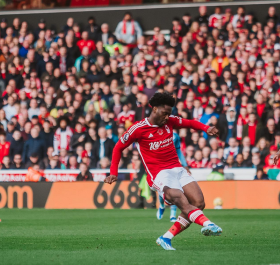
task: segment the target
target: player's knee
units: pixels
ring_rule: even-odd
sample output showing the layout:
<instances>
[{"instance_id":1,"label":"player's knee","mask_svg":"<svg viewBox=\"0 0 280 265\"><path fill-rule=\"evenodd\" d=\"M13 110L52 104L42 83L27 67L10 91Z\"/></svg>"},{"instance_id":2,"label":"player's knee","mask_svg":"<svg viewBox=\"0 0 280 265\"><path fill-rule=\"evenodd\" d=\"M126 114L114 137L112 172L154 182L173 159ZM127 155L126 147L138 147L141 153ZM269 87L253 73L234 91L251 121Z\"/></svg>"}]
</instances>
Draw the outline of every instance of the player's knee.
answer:
<instances>
[{"instance_id":1,"label":"player's knee","mask_svg":"<svg viewBox=\"0 0 280 265\"><path fill-rule=\"evenodd\" d=\"M174 194L172 198L172 200L173 204L178 205L176 206L186 204L186 202L184 202L184 198L185 199L183 195L184 194L179 192L175 194Z\"/></svg>"},{"instance_id":2,"label":"player's knee","mask_svg":"<svg viewBox=\"0 0 280 265\"><path fill-rule=\"evenodd\" d=\"M195 203L195 206L201 210L203 210L205 207L205 202L203 201L199 201Z\"/></svg>"}]
</instances>

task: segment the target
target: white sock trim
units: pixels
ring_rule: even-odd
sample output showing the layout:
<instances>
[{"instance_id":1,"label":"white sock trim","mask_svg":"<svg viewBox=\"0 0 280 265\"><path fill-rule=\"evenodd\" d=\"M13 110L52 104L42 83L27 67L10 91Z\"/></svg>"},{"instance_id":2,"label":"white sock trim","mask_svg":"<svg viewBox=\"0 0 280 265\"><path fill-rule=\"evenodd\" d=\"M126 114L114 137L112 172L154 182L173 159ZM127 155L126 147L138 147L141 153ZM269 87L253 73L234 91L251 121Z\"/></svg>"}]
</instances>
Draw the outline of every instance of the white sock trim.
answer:
<instances>
[{"instance_id":1,"label":"white sock trim","mask_svg":"<svg viewBox=\"0 0 280 265\"><path fill-rule=\"evenodd\" d=\"M206 220L203 224L204 228L205 227L211 224L215 224L209 220L207 222Z\"/></svg>"},{"instance_id":2,"label":"white sock trim","mask_svg":"<svg viewBox=\"0 0 280 265\"><path fill-rule=\"evenodd\" d=\"M189 221L184 218L180 216L178 216L177 222L178 222L184 226L185 227L186 227L191 223L187 222Z\"/></svg>"},{"instance_id":3,"label":"white sock trim","mask_svg":"<svg viewBox=\"0 0 280 265\"><path fill-rule=\"evenodd\" d=\"M191 215L190 213L189 218L191 222L195 222L196 218L204 213L200 210L198 210L194 211Z\"/></svg>"},{"instance_id":4,"label":"white sock trim","mask_svg":"<svg viewBox=\"0 0 280 265\"><path fill-rule=\"evenodd\" d=\"M175 236L169 231L167 231L163 236L164 238L168 238L171 239Z\"/></svg>"}]
</instances>

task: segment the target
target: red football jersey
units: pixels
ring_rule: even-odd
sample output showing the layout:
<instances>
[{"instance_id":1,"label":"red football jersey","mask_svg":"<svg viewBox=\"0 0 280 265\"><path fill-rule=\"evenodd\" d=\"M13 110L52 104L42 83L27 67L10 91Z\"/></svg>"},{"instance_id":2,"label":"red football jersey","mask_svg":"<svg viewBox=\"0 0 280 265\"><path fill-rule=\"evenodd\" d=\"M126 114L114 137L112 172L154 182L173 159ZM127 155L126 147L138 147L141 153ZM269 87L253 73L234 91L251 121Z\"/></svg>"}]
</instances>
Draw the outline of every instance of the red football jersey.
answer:
<instances>
[{"instance_id":1,"label":"red football jersey","mask_svg":"<svg viewBox=\"0 0 280 265\"><path fill-rule=\"evenodd\" d=\"M0 163L2 163L2 161L4 157L4 156L8 156L9 154L10 146L10 142L5 142L4 144L0 144Z\"/></svg>"},{"instance_id":2,"label":"red football jersey","mask_svg":"<svg viewBox=\"0 0 280 265\"><path fill-rule=\"evenodd\" d=\"M134 122L135 116L135 112L133 111L128 111L126 114L124 111L120 113L119 114L117 118L118 119L120 124L125 124L126 120L129 120L130 122Z\"/></svg>"},{"instance_id":3,"label":"red football jersey","mask_svg":"<svg viewBox=\"0 0 280 265\"><path fill-rule=\"evenodd\" d=\"M197 121L184 119L183 118L171 115L168 121L164 126L160 127L156 125L152 125L149 123L148 118L146 118L133 124L122 136L116 145L113 151L112 160L110 171L110 175L118 175L118 166L121 156L122 151L134 142L136 142L136 146L139 152L147 173L147 182L152 188L153 181L161 170L170 169L176 167L181 167L173 141L173 128L189 128L206 131L210 127Z\"/></svg>"}]
</instances>

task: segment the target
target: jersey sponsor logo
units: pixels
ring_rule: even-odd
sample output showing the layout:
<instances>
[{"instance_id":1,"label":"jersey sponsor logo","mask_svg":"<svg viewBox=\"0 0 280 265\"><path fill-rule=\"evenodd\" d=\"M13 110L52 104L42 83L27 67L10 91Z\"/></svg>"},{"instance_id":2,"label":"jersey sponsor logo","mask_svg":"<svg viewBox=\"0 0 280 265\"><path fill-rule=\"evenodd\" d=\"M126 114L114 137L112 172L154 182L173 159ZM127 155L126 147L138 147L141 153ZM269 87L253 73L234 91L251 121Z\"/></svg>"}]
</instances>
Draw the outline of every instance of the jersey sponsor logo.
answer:
<instances>
[{"instance_id":1,"label":"jersey sponsor logo","mask_svg":"<svg viewBox=\"0 0 280 265\"><path fill-rule=\"evenodd\" d=\"M151 132L150 135L147 137L149 138L153 137L153 134Z\"/></svg>"},{"instance_id":2,"label":"jersey sponsor logo","mask_svg":"<svg viewBox=\"0 0 280 265\"><path fill-rule=\"evenodd\" d=\"M157 133L160 135L164 134L163 133L163 130L162 129L158 129Z\"/></svg>"},{"instance_id":3,"label":"jersey sponsor logo","mask_svg":"<svg viewBox=\"0 0 280 265\"><path fill-rule=\"evenodd\" d=\"M162 141L153 142L149 143L150 147L150 150L157 150L157 149L165 147L171 144L172 142L173 144L173 136L171 137L166 139Z\"/></svg>"},{"instance_id":4,"label":"jersey sponsor logo","mask_svg":"<svg viewBox=\"0 0 280 265\"><path fill-rule=\"evenodd\" d=\"M165 124L165 128L168 134L169 132L170 134L170 130L168 126L166 125Z\"/></svg>"}]
</instances>

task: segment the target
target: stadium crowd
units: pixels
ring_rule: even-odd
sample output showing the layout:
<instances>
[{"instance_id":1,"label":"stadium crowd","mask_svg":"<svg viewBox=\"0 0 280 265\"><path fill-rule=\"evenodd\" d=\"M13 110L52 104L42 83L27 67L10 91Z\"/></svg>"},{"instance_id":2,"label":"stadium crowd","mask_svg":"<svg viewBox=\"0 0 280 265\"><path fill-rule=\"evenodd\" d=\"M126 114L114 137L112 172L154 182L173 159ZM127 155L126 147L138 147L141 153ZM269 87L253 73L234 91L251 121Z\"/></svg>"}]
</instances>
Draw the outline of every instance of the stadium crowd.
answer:
<instances>
[{"instance_id":1,"label":"stadium crowd","mask_svg":"<svg viewBox=\"0 0 280 265\"><path fill-rule=\"evenodd\" d=\"M171 26L170 37L164 36L159 27L154 27L154 36L144 36L140 25L128 12L117 25L99 24L93 17L89 17L86 28L81 28L72 18L68 18L65 27L55 35L44 19L40 20L36 29L31 31L27 22L15 18L10 24L4 17L0 21L0 91L1 95L0 108L0 161L2 169L20 169L32 167L43 169L77 169L80 163L85 164L92 168L109 168L113 147L118 139L133 122L149 116L151 110L148 103L153 94L165 91L173 94L177 101L172 113L185 118L198 120L206 124L218 126L220 133L219 138L209 138L206 134L185 129L179 131L182 151L190 168L211 168L222 161L227 168L235 167L268 168L279 168L273 165L272 157L280 146L280 22L273 6L269 8L265 21L260 20L240 6L235 14L229 9L215 8L215 13L210 15L205 6L200 6L198 18L186 13L182 18L173 18ZM120 167L138 169L141 165L139 152L132 146L123 152Z\"/></svg>"}]
</instances>

